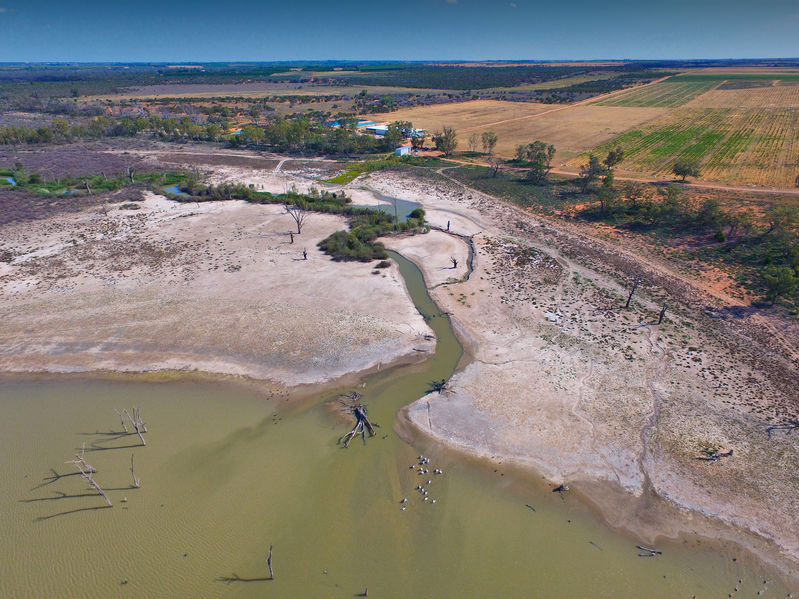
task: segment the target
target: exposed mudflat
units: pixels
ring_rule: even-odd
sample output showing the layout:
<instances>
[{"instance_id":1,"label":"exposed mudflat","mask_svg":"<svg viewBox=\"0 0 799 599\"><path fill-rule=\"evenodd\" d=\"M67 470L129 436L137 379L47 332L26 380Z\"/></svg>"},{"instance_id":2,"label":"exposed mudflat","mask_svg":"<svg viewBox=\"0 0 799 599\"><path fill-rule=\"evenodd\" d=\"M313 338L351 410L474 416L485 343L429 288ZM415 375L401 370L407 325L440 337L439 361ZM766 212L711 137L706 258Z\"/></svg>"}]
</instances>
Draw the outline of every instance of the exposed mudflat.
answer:
<instances>
[{"instance_id":1,"label":"exposed mudflat","mask_svg":"<svg viewBox=\"0 0 799 599\"><path fill-rule=\"evenodd\" d=\"M0 369L7 371L58 371L119 370L123 371L196 370L268 379L287 385L322 382L432 349L429 329L412 306L395 266L373 275L369 265L333 262L316 248L317 241L345 226L341 217L312 214L292 245L288 233L295 224L280 206L254 206L242 202L179 204L148 193L137 211L123 210L117 205L4 226L1 247L9 261L0 263L0 295L3 326L0 330Z\"/></svg>"},{"instance_id":2,"label":"exposed mudflat","mask_svg":"<svg viewBox=\"0 0 799 599\"><path fill-rule=\"evenodd\" d=\"M410 406L406 414L421 429L440 440L488 458L513 460L531 466L555 482L606 481L617 484L651 508L650 490L678 505L757 532L778 545L786 568L795 569L799 551L796 437L778 431L768 436L767 425L796 415L795 378L797 370L793 331L761 313L738 319L716 317L703 309L710 304L720 310L738 304L734 298L707 295L701 283L664 262L636 256L626 248L592 238L576 228L555 226L452 182L383 172L371 175L366 183L383 193L423 204L432 223L472 237L476 250L475 270L469 281L438 286L431 291L444 310L451 312L474 357L469 365L454 377L445 393L430 395ZM645 523L650 535L698 531L722 535L677 512L665 520L650 509L635 509L636 517L620 518L618 500L604 500L595 485L588 485L614 525L636 528ZM623 309L633 274L645 277L629 309ZM734 454L714 462L700 459L713 450ZM418 238L418 258L429 263L424 240ZM669 304L663 324L656 325L662 303ZM396 243L408 256L413 238ZM438 254L438 266L445 266L449 256Z\"/></svg>"}]
</instances>

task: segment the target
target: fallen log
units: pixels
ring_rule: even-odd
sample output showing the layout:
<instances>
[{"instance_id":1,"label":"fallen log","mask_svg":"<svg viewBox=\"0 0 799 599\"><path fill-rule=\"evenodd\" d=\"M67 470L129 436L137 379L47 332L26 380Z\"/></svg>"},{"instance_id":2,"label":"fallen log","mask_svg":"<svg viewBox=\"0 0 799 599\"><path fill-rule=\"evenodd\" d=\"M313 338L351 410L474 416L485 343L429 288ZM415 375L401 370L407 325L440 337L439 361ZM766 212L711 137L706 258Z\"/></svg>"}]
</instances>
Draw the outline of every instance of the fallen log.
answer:
<instances>
[{"instance_id":1,"label":"fallen log","mask_svg":"<svg viewBox=\"0 0 799 599\"><path fill-rule=\"evenodd\" d=\"M733 455L733 451L732 449L727 452L721 453L717 450L711 452L707 452L706 455L694 458L701 461L715 462L724 457L729 457Z\"/></svg>"},{"instance_id":2,"label":"fallen log","mask_svg":"<svg viewBox=\"0 0 799 599\"><path fill-rule=\"evenodd\" d=\"M639 551L644 552L637 555L640 557L654 557L662 554L662 552L654 549L645 547L640 545L635 546Z\"/></svg>"},{"instance_id":3,"label":"fallen log","mask_svg":"<svg viewBox=\"0 0 799 599\"><path fill-rule=\"evenodd\" d=\"M791 419L779 424L769 426L766 431L770 440L772 431L777 431L782 430L789 433L799 428L799 420Z\"/></svg>"}]
</instances>

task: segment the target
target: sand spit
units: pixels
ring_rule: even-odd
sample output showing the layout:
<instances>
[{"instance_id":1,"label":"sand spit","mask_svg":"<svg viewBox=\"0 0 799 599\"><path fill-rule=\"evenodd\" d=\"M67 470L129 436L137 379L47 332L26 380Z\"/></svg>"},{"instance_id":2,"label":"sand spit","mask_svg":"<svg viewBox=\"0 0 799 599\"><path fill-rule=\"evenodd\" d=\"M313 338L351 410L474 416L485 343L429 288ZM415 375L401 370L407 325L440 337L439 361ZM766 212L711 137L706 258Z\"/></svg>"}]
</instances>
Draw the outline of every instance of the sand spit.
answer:
<instances>
[{"instance_id":1,"label":"sand spit","mask_svg":"<svg viewBox=\"0 0 799 599\"><path fill-rule=\"evenodd\" d=\"M4 371L43 371L66 372L101 370L130 371L194 370L269 379L289 386L322 382L432 350L429 330L411 303L395 266L373 275L368 265L332 262L315 247L319 240L345 225L340 217L313 214L292 245L288 234L294 223L280 206L257 206L239 202L178 204L149 193L136 212L113 206L104 214L96 209L69 216L5 225L0 246L14 257L0 270L0 319L0 369Z\"/></svg>"}]
</instances>

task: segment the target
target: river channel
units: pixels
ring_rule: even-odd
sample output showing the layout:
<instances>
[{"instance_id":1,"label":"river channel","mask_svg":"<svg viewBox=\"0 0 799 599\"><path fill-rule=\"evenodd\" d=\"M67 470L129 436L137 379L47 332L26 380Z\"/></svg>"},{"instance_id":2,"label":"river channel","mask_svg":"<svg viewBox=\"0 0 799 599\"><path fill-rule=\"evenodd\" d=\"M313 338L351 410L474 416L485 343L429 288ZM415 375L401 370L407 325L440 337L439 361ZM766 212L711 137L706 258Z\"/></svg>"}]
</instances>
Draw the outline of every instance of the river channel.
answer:
<instances>
[{"instance_id":1,"label":"river channel","mask_svg":"<svg viewBox=\"0 0 799 599\"><path fill-rule=\"evenodd\" d=\"M694 540L658 543L659 557L639 557L634 538L611 530L573 495L554 493L534 475L464 457L419 438L409 444L399 437L415 438L397 416L397 410L427 393L431 381L450 377L463 353L449 320L430 299L418 268L395 254L412 299L437 335L437 352L426 361L369 375L360 391L372 421L380 425L375 436L343 448L335 441L354 424L334 400L335 393L294 401L227 384L195 381L149 382L78 379L5 380L0 385L2 472L0 479L0 528L4 539L0 567L0 597L234 597L351 598L367 591L372 598L604 597L623 598L727 597L734 596L786 597L787 590L743 556L735 548ZM66 462L86 442L86 459L98 470L95 478L115 504L111 509ZM114 409L140 407L149 429L145 448L135 435L124 435ZM132 453L141 488L132 489L129 468ZM268 580L266 555L272 545L275 580ZM420 475L419 455L430 458Z\"/></svg>"}]
</instances>

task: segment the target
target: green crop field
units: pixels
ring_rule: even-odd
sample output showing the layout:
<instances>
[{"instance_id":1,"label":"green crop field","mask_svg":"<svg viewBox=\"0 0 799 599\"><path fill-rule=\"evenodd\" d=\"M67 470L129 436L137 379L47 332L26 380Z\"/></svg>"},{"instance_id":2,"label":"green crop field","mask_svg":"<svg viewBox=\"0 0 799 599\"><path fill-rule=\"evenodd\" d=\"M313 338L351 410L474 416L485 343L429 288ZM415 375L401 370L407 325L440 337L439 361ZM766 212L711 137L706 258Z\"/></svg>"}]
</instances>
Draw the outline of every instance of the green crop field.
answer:
<instances>
[{"instance_id":1,"label":"green crop field","mask_svg":"<svg viewBox=\"0 0 799 599\"><path fill-rule=\"evenodd\" d=\"M647 123L630 129L593 149L593 153L604 154L619 145L626 151L622 170L644 176L669 177L675 161L683 159L693 160L700 165L702 179L737 185L756 185L772 187L794 187L799 170L799 73L715 73L683 75L652 85L624 92L595 103L617 107L648 106L670 108L665 114ZM585 160L585 156L569 163L574 166Z\"/></svg>"},{"instance_id":2,"label":"green crop field","mask_svg":"<svg viewBox=\"0 0 799 599\"><path fill-rule=\"evenodd\" d=\"M717 86L722 81L718 80L711 81L681 82L676 79L669 79L652 85L635 88L596 102L596 104L607 106L663 107L675 107L683 105L693 99Z\"/></svg>"},{"instance_id":3,"label":"green crop field","mask_svg":"<svg viewBox=\"0 0 799 599\"><path fill-rule=\"evenodd\" d=\"M795 109L746 109L716 108L692 109L684 108L670 113L642 127L633 129L594 149L595 153L602 154L619 145L625 150L624 170L668 177L674 162L683 158L700 163L703 178L737 184L791 187L799 171L799 112Z\"/></svg>"}]
</instances>

